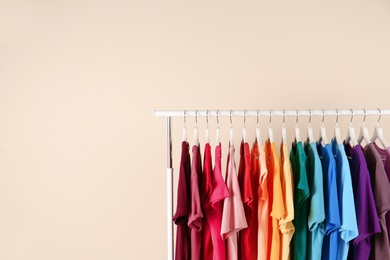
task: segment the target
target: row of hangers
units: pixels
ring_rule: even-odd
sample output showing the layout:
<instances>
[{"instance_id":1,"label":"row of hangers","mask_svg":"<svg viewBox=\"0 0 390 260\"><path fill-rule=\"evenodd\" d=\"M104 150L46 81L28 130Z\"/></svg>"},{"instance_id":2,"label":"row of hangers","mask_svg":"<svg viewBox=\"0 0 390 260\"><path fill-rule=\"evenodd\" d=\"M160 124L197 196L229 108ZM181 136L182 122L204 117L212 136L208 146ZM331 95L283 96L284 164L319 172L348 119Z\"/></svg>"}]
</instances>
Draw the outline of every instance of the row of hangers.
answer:
<instances>
[{"instance_id":1,"label":"row of hangers","mask_svg":"<svg viewBox=\"0 0 390 260\"><path fill-rule=\"evenodd\" d=\"M360 128L360 131L358 137L356 137L355 130L352 123L354 115L352 109L350 109L352 114L351 117L346 138L344 139L345 143L348 143L354 146L361 144L364 140L366 144L377 141L378 140L385 149L389 146L384 137L383 131L379 124L381 117L381 111L378 107L379 113L379 117L372 137L370 137L368 129L365 122L366 120L366 110L364 109L364 115L363 124ZM329 143L326 133L326 129L324 125L325 114L323 109L323 112L318 142L321 142L323 146ZM338 119L339 115L337 109L336 124L334 130L334 136L338 144L344 143L341 136ZM299 114L297 109L295 129L295 140L300 143L301 139L299 124ZM268 137L271 143L274 142L274 137L272 125L272 113L270 109L269 125L268 128ZM308 139L311 142L315 142L313 131L311 124L311 111L310 110L309 120L309 124L307 129ZM199 146L199 141L197 111L195 117L194 140L194 144ZM285 125L285 114L283 115L282 138L283 143L287 144L287 131ZM230 112L230 144L234 143L233 139L234 135L232 117L232 109ZM210 135L208 117L208 110L206 113L206 143L210 143ZM220 143L220 138L219 115L217 110L217 115L216 142L218 146ZM261 142L260 128L259 121L259 116L257 113L256 138L259 144ZM184 111L183 141L187 141L186 111ZM244 142L246 142L247 132L245 124L246 122L246 113L244 110L244 121L242 133Z\"/></svg>"}]
</instances>

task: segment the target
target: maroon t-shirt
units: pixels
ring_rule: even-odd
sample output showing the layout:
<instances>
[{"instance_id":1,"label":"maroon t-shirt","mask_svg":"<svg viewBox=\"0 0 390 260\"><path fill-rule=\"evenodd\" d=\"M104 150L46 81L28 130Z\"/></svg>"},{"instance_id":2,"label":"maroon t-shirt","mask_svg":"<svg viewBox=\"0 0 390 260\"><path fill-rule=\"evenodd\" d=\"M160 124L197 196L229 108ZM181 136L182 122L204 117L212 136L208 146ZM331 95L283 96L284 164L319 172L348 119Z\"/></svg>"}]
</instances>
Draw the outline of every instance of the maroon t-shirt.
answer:
<instances>
[{"instance_id":1,"label":"maroon t-shirt","mask_svg":"<svg viewBox=\"0 0 390 260\"><path fill-rule=\"evenodd\" d=\"M192 163L190 183L191 199L191 210L189 216L188 225L191 229L191 260L201 260L201 247L202 241L201 232L203 225L203 214L201 208L201 203L199 191L199 186L201 182L202 174L201 156L199 146L194 145L192 149Z\"/></svg>"},{"instance_id":2,"label":"maroon t-shirt","mask_svg":"<svg viewBox=\"0 0 390 260\"><path fill-rule=\"evenodd\" d=\"M385 172L383 164L380 156L376 150L374 145L371 143L367 145L365 153L366 160L367 164L370 174L371 182L376 206L382 232L374 235L374 245L372 249L371 256L375 259L390 259L390 253L389 240L387 232L387 227L385 217L386 213L390 210L390 184Z\"/></svg>"},{"instance_id":3,"label":"maroon t-shirt","mask_svg":"<svg viewBox=\"0 0 390 260\"><path fill-rule=\"evenodd\" d=\"M190 211L191 204L190 203L190 175L191 169L190 163L189 146L187 142L183 141L182 144L182 148L180 166L178 186L177 195L177 205L176 212L173 217L173 221L177 226L175 260L190 260L190 231L188 225L188 218Z\"/></svg>"}]
</instances>

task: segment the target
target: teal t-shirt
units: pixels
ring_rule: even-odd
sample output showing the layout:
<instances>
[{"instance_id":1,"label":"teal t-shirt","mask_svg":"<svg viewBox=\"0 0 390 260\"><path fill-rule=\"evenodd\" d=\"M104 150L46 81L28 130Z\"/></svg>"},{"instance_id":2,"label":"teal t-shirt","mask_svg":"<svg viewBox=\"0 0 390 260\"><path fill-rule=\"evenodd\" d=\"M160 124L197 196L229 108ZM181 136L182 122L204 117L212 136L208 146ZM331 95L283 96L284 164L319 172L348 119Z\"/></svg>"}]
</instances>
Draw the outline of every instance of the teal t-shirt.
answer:
<instances>
[{"instance_id":1,"label":"teal t-shirt","mask_svg":"<svg viewBox=\"0 0 390 260\"><path fill-rule=\"evenodd\" d=\"M295 227L295 232L292 241L292 259L296 260L299 259L307 259L307 238L308 228L307 224L308 218L308 211L309 207L308 200L310 194L307 177L306 168L307 161L305 152L303 146L302 142L294 143L292 144L292 148L290 152L290 161L292 166L294 183L294 218L293 223Z\"/></svg>"},{"instance_id":2,"label":"teal t-shirt","mask_svg":"<svg viewBox=\"0 0 390 260\"><path fill-rule=\"evenodd\" d=\"M315 142L309 143L307 140L304 147L308 162L307 167L307 171L308 183L310 191L309 211L308 220L308 252L307 259L312 259L314 260L321 259L323 240L325 229L324 223L325 219L325 210L324 199L323 180L322 167L320 159L317 150Z\"/></svg>"}]
</instances>

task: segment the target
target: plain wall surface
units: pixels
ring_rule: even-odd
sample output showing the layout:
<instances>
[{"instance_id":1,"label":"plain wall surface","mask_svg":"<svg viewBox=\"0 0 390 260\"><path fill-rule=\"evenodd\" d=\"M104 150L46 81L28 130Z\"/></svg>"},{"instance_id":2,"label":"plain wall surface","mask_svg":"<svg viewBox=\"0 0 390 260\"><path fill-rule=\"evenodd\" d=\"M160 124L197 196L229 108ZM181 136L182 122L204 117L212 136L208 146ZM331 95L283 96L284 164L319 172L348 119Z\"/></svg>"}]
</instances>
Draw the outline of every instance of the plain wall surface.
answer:
<instances>
[{"instance_id":1,"label":"plain wall surface","mask_svg":"<svg viewBox=\"0 0 390 260\"><path fill-rule=\"evenodd\" d=\"M356 109L389 109L390 55L390 1L104 1L40 1L0 0L0 259L7 260L166 259L166 119L153 117L153 110L160 109ZM173 118L173 163L177 170L183 118ZM220 118L224 161L226 157L229 118ZM236 148L241 136L242 118L234 118ZM248 140L253 141L256 118L247 118ZM386 137L390 141L390 117L383 116L381 122ZM295 119L288 117L286 122L290 141L293 137ZM273 118L275 137L280 140L281 118ZM194 118L188 118L188 139L192 145ZM324 121L331 137L335 118L330 116ZM261 117L260 122L264 140L269 118ZM302 136L306 136L307 117L301 117L300 122ZM199 118L201 144L204 144L204 118ZM214 147L215 118L210 118L211 139ZM378 117L367 117L371 134ZM315 117L312 125L317 136L321 118ZM344 136L349 118L339 117ZM354 123L357 133L363 117L355 117Z\"/></svg>"}]
</instances>

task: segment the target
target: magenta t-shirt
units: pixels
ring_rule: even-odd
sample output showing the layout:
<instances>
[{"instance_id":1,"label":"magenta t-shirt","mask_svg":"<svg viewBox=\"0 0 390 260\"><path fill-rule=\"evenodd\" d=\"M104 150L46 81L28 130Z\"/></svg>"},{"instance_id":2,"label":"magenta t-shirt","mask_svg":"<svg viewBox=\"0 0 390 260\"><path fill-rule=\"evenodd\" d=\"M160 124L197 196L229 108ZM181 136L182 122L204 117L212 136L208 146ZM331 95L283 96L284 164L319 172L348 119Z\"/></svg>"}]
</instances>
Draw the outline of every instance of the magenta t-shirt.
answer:
<instances>
[{"instance_id":1,"label":"magenta t-shirt","mask_svg":"<svg viewBox=\"0 0 390 260\"><path fill-rule=\"evenodd\" d=\"M176 243L175 260L190 260L190 231L188 225L188 218L190 211L191 207L190 200L190 175L191 171L189 150L189 146L187 142L183 141L182 144L182 149L180 165L178 186L177 195L177 205L176 212L172 219L177 226L176 235Z\"/></svg>"},{"instance_id":2,"label":"magenta t-shirt","mask_svg":"<svg viewBox=\"0 0 390 260\"><path fill-rule=\"evenodd\" d=\"M199 191L199 185L201 181L202 174L201 157L199 146L194 145L192 149L192 163L190 183L191 201L191 210L189 216L188 225L191 229L191 260L201 260L201 240L202 242L201 232L203 225L203 214L201 208L201 203Z\"/></svg>"},{"instance_id":3,"label":"magenta t-shirt","mask_svg":"<svg viewBox=\"0 0 390 260\"><path fill-rule=\"evenodd\" d=\"M348 259L352 259L365 260L369 259L371 248L371 242L370 238L381 231L371 183L370 175L362 148L359 144L352 148L348 142L348 144L344 144L345 150L350 166L351 175L354 197L358 229L358 236L353 241L352 245L350 247Z\"/></svg>"}]
</instances>

